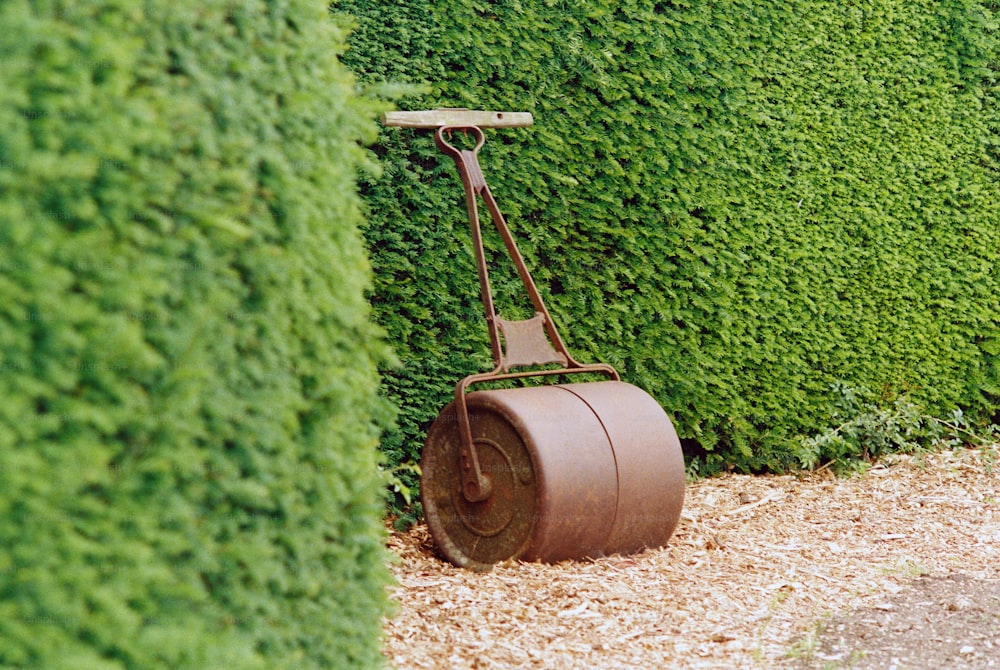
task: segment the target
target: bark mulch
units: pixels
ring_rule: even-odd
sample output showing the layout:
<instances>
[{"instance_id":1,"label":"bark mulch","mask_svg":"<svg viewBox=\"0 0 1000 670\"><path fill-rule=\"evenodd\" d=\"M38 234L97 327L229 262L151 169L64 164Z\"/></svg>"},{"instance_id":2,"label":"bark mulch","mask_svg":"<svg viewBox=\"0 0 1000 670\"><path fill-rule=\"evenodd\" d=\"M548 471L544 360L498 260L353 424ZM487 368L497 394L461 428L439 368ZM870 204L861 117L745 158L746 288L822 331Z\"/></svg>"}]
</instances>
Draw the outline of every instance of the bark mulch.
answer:
<instances>
[{"instance_id":1,"label":"bark mulch","mask_svg":"<svg viewBox=\"0 0 1000 670\"><path fill-rule=\"evenodd\" d=\"M682 521L667 547L632 556L612 556L553 565L507 562L482 575L459 569L437 558L425 525L389 536L397 611L384 627L384 652L392 668L532 668L886 668L999 667L1000 660L1000 446L891 457L860 475L840 479L825 471L778 476L730 475L689 483Z\"/></svg>"}]
</instances>

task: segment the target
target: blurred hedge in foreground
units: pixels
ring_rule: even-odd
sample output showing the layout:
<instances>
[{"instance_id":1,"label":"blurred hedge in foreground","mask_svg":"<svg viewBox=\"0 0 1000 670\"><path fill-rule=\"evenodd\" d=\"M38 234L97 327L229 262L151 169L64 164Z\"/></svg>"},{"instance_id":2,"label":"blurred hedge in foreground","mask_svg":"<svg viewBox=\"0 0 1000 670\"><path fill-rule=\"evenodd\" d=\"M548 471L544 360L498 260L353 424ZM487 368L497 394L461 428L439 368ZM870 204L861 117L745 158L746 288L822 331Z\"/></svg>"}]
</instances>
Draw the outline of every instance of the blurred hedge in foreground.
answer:
<instances>
[{"instance_id":1,"label":"blurred hedge in foreground","mask_svg":"<svg viewBox=\"0 0 1000 670\"><path fill-rule=\"evenodd\" d=\"M533 112L537 124L531 129L491 131L482 158L488 179L571 346L581 360L605 359L658 398L675 420L695 467L754 470L787 467L796 438L827 424L834 409L834 384L870 388L887 402L903 394L933 414L961 406L972 421L985 421L997 412L1000 395L1000 249L995 7L968 0L886 0L857 4L813 0L698 2L500 0L496 2L336 0L333 10L357 17L345 62L366 81L427 82L431 92L404 100L408 109L450 106ZM405 411L399 429L383 442L391 460L415 459L427 424L447 400L454 380L489 364L458 178L426 133L389 128L379 146L386 175L363 189L371 214L366 232L376 272L375 307L407 367L389 378L386 390ZM512 282L497 281L502 295Z\"/></svg>"},{"instance_id":2,"label":"blurred hedge in foreground","mask_svg":"<svg viewBox=\"0 0 1000 670\"><path fill-rule=\"evenodd\" d=\"M212 0L36 2L0 3L0 448L0 667L57 669L240 668L369 668L379 664L379 635L386 602L375 418L384 411L377 397L376 367L384 354L362 296L370 276L359 231L357 138L374 130L373 111L360 109L352 78L336 59L344 41L322 4L298 1L232 3Z\"/></svg>"}]
</instances>

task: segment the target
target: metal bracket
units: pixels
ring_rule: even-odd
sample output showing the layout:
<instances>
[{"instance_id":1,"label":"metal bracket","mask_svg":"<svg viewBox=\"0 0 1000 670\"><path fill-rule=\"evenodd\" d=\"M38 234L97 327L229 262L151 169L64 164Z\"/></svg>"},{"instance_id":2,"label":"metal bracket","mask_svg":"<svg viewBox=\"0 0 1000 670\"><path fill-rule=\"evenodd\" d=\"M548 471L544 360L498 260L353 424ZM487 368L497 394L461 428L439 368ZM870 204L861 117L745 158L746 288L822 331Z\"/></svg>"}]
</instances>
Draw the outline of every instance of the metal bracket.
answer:
<instances>
[{"instance_id":1,"label":"metal bracket","mask_svg":"<svg viewBox=\"0 0 1000 670\"><path fill-rule=\"evenodd\" d=\"M503 336L504 344L500 367L505 372L514 367L531 366L558 363L565 367L568 363L566 353L556 350L546 336L544 330L546 317L542 312L536 312L533 318L525 320L509 321L498 316L496 321Z\"/></svg>"}]
</instances>

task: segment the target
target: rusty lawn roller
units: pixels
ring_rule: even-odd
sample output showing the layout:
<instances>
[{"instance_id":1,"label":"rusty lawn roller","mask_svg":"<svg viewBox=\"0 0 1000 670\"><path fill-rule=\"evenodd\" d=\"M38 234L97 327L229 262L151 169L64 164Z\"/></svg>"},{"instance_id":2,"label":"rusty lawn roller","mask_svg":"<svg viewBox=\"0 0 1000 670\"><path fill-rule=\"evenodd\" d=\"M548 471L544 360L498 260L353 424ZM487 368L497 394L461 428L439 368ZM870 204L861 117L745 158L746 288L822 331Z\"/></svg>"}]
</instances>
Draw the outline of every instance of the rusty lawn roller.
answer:
<instances>
[{"instance_id":1,"label":"rusty lawn roller","mask_svg":"<svg viewBox=\"0 0 1000 670\"><path fill-rule=\"evenodd\" d=\"M480 169L477 155L486 140L482 128L528 126L533 122L529 113L476 111L451 109L388 113L384 124L435 130L435 145L454 160L464 185L468 216L495 367L491 372L469 375L457 383L453 402L444 408L430 428L422 455L421 495L427 523L440 552L455 565L480 570L507 559L552 562L636 551L665 545L677 525L683 504L685 476L680 442L669 418L656 401L642 389L621 381L616 369L604 364L580 364L572 358L558 333ZM481 233L476 197L482 197L535 310L534 318L513 321L501 318L495 310ZM581 373L602 374L608 381L540 385L468 392L471 385L536 376L563 376ZM448 141L453 131L464 131L476 141L473 149L458 149Z\"/></svg>"}]
</instances>

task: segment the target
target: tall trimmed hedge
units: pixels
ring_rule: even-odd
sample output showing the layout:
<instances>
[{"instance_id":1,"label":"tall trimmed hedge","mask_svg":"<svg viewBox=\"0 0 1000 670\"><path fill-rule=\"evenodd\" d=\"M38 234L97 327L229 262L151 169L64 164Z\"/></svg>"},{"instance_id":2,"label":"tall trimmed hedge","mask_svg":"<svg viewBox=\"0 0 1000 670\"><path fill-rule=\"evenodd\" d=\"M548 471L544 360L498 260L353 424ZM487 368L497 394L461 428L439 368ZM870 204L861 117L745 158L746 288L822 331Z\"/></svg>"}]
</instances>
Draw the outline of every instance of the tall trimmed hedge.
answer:
<instances>
[{"instance_id":1,"label":"tall trimmed hedge","mask_svg":"<svg viewBox=\"0 0 1000 670\"><path fill-rule=\"evenodd\" d=\"M335 0L334 9L358 20L344 61L366 81L426 82L430 92L404 100L406 109L451 106L533 112L537 124L529 129L491 131L482 158L488 179L573 350L584 360L605 360L658 399L673 418L696 467L755 470L788 466L797 436L815 432L832 420L834 384L868 388L887 401L903 394L934 414L961 406L974 421L986 421L1000 407L1000 244L995 7L970 0L882 0L851 4L816 0L705 2L499 0L495 2ZM407 366L389 377L386 390L404 410L400 426L383 444L392 460L416 458L426 425L446 401L455 379L488 366L488 351L465 229L461 189L451 164L420 131L389 129L379 142L385 176L363 190L372 214L366 232L376 272L375 308Z\"/></svg>"},{"instance_id":2,"label":"tall trimmed hedge","mask_svg":"<svg viewBox=\"0 0 1000 670\"><path fill-rule=\"evenodd\" d=\"M369 668L378 665L381 618L387 603L381 520L383 504L375 447L384 406L377 398L377 364L385 355L363 295L370 278L361 236L356 171L361 155L356 141L376 128L347 71L336 59L345 42L322 4L301 1L232 3L219 0L34 2L0 2L0 443L0 667L55 670L182 668Z\"/></svg>"}]
</instances>

